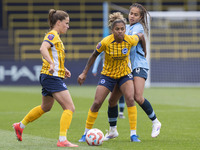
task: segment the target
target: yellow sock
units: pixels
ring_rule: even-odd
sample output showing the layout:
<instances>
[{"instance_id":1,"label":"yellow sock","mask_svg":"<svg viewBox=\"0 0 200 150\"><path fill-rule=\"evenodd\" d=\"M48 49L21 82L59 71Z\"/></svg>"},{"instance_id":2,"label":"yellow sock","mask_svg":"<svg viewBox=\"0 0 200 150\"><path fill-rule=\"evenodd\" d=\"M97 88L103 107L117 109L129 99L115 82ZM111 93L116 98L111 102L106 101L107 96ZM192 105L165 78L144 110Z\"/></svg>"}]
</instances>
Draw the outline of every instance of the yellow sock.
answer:
<instances>
[{"instance_id":1,"label":"yellow sock","mask_svg":"<svg viewBox=\"0 0 200 150\"><path fill-rule=\"evenodd\" d=\"M46 113L42 110L41 105L40 105L36 107L31 110L24 118L21 122L22 124L27 125L28 123L33 121L37 119L43 114Z\"/></svg>"},{"instance_id":2,"label":"yellow sock","mask_svg":"<svg viewBox=\"0 0 200 150\"><path fill-rule=\"evenodd\" d=\"M70 110L67 109L63 111L60 121L60 136L65 136L66 138L67 132L68 128L69 129L72 119L73 112Z\"/></svg>"},{"instance_id":3,"label":"yellow sock","mask_svg":"<svg viewBox=\"0 0 200 150\"><path fill-rule=\"evenodd\" d=\"M137 110L136 106L131 106L133 107L127 107L128 111L128 115L130 127L130 130L136 130L137 122Z\"/></svg>"},{"instance_id":4,"label":"yellow sock","mask_svg":"<svg viewBox=\"0 0 200 150\"><path fill-rule=\"evenodd\" d=\"M86 128L88 129L92 129L93 126L96 119L98 115L98 112L93 112L89 109L87 118L86 123Z\"/></svg>"}]
</instances>

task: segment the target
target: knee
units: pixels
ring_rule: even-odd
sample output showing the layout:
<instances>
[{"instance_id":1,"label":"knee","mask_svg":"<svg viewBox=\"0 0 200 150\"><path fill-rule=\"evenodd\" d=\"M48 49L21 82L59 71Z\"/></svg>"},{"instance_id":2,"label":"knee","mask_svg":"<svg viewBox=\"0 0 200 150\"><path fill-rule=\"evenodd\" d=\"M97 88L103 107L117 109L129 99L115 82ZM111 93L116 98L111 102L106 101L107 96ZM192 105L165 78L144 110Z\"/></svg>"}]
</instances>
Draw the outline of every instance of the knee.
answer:
<instances>
[{"instance_id":1,"label":"knee","mask_svg":"<svg viewBox=\"0 0 200 150\"><path fill-rule=\"evenodd\" d=\"M43 107L41 106L42 109L45 113L50 111L52 107Z\"/></svg>"},{"instance_id":2,"label":"knee","mask_svg":"<svg viewBox=\"0 0 200 150\"><path fill-rule=\"evenodd\" d=\"M143 96L139 95L140 94L136 94L134 95L134 99L139 105L143 104L144 100Z\"/></svg>"},{"instance_id":3,"label":"knee","mask_svg":"<svg viewBox=\"0 0 200 150\"><path fill-rule=\"evenodd\" d=\"M134 98L132 97L128 97L126 101L127 105L127 107L130 107L135 105L134 102Z\"/></svg>"},{"instance_id":4,"label":"knee","mask_svg":"<svg viewBox=\"0 0 200 150\"><path fill-rule=\"evenodd\" d=\"M117 104L118 103L109 99L108 103L109 101L109 106L112 107L116 106Z\"/></svg>"},{"instance_id":5,"label":"knee","mask_svg":"<svg viewBox=\"0 0 200 150\"><path fill-rule=\"evenodd\" d=\"M75 106L74 105L70 105L70 106L63 107L63 110L67 110L66 109L73 111L71 112L75 112Z\"/></svg>"},{"instance_id":6,"label":"knee","mask_svg":"<svg viewBox=\"0 0 200 150\"><path fill-rule=\"evenodd\" d=\"M95 101L92 106L91 108L92 112L98 112L98 111L100 108L102 104L103 103L98 102L100 101Z\"/></svg>"}]
</instances>

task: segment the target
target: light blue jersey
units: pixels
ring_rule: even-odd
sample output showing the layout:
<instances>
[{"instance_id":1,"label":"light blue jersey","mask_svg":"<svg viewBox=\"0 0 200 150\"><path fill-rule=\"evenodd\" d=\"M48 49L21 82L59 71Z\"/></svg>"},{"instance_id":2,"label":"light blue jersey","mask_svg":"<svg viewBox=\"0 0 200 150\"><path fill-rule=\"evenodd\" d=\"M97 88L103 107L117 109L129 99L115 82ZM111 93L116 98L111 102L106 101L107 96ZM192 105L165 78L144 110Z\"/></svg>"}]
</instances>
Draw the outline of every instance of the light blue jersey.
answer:
<instances>
[{"instance_id":1,"label":"light blue jersey","mask_svg":"<svg viewBox=\"0 0 200 150\"><path fill-rule=\"evenodd\" d=\"M142 47L141 43L138 43L137 46L135 46L131 48L130 57L132 69L133 71L136 68L142 67L141 68L149 69L148 63L145 57L145 54ZM139 33L143 33L144 35L144 29L142 25L143 24L137 23L131 26L130 25L126 25L126 34L129 35L133 35Z\"/></svg>"}]
</instances>

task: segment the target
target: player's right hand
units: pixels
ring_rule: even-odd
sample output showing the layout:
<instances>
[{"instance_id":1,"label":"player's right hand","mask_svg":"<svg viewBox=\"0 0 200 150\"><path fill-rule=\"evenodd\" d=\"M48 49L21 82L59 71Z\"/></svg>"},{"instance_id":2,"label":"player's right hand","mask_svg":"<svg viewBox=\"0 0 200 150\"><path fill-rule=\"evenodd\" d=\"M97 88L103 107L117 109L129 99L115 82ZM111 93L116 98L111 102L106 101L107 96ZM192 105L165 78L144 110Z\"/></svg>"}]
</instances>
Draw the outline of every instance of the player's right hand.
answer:
<instances>
[{"instance_id":1,"label":"player's right hand","mask_svg":"<svg viewBox=\"0 0 200 150\"><path fill-rule=\"evenodd\" d=\"M82 85L85 80L87 76L85 73L81 73L78 78L77 80L80 85Z\"/></svg>"},{"instance_id":2,"label":"player's right hand","mask_svg":"<svg viewBox=\"0 0 200 150\"><path fill-rule=\"evenodd\" d=\"M52 64L50 64L49 73L52 74L54 73L54 67L55 67L54 63Z\"/></svg>"}]
</instances>

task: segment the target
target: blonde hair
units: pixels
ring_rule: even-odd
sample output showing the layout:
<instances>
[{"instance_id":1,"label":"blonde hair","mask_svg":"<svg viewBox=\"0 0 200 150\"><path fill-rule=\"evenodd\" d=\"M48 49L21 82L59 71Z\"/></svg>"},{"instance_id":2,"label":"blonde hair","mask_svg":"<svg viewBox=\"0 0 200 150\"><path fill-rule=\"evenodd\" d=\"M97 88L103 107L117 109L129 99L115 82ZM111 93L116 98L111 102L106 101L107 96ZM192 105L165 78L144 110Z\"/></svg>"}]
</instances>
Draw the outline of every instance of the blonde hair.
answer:
<instances>
[{"instance_id":1,"label":"blonde hair","mask_svg":"<svg viewBox=\"0 0 200 150\"><path fill-rule=\"evenodd\" d=\"M114 29L113 28L116 23L120 23L120 22L124 23L125 26L126 24L126 20L122 14L121 12L115 12L109 15L109 24L108 22L110 29Z\"/></svg>"},{"instance_id":2,"label":"blonde hair","mask_svg":"<svg viewBox=\"0 0 200 150\"><path fill-rule=\"evenodd\" d=\"M48 19L50 30L54 28L54 26L58 20L62 21L63 20L68 17L69 17L68 13L62 10L58 10L50 9L49 12Z\"/></svg>"}]
</instances>

